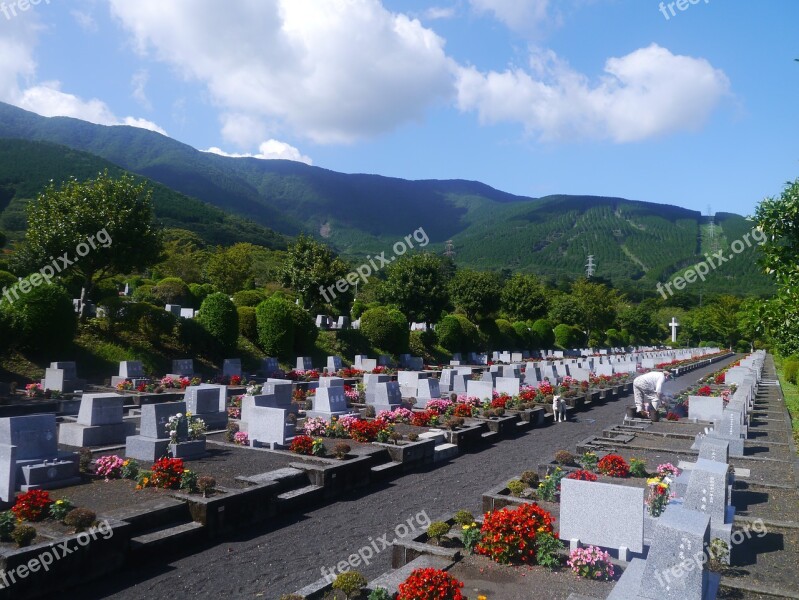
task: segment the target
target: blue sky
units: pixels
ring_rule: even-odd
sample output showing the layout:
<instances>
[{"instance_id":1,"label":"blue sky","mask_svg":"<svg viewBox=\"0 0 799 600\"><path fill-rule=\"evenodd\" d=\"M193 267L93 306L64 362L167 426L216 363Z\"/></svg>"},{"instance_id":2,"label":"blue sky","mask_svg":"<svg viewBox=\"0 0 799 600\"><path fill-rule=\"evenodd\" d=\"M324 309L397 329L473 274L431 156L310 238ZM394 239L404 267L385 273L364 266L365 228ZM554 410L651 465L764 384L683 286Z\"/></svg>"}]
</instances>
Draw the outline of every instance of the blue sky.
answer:
<instances>
[{"instance_id":1,"label":"blue sky","mask_svg":"<svg viewBox=\"0 0 799 600\"><path fill-rule=\"evenodd\" d=\"M799 6L795 0L683 0L669 3L652 0L296 0L41 0L35 5L6 0L0 9L0 99L47 116L68 115L107 125L130 124L158 130L201 150L301 160L336 171L372 173L415 179L471 178L518 195L539 196L558 193L607 195L750 215L760 198L779 194L785 182L799 177L799 120L796 115L799 86L799 40L795 35Z\"/></svg>"}]
</instances>

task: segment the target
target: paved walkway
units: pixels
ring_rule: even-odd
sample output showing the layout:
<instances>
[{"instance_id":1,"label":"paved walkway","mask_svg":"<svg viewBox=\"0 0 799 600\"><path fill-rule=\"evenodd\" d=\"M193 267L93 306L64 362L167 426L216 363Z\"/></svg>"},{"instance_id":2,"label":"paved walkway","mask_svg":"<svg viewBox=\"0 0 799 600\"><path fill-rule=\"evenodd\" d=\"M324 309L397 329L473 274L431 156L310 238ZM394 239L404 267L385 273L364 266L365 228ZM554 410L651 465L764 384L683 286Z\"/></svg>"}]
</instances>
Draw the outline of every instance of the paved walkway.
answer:
<instances>
[{"instance_id":1,"label":"paved walkway","mask_svg":"<svg viewBox=\"0 0 799 600\"><path fill-rule=\"evenodd\" d=\"M627 405L633 403L631 396L577 414L573 421L531 431L515 439L505 440L476 453L461 455L448 464L425 471L412 473L380 487L373 486L360 493L343 497L333 504L287 518L278 518L273 526L255 528L236 537L163 564L149 565L126 570L75 590L83 599L100 598L132 599L173 597L184 598L202 598L221 597L278 599L320 578L322 565L331 567L366 546L382 548L381 536L391 542L396 527L410 519L412 523L425 522L425 515L433 520L462 508L480 514L482 493L502 481L519 475L523 470L536 468L538 461L548 459L559 449L573 449L577 442L607 427L621 422ZM733 358L693 372L666 383L667 393L676 393L710 372L720 369ZM390 548L379 552L370 565L358 568L369 580L391 568Z\"/></svg>"}]
</instances>

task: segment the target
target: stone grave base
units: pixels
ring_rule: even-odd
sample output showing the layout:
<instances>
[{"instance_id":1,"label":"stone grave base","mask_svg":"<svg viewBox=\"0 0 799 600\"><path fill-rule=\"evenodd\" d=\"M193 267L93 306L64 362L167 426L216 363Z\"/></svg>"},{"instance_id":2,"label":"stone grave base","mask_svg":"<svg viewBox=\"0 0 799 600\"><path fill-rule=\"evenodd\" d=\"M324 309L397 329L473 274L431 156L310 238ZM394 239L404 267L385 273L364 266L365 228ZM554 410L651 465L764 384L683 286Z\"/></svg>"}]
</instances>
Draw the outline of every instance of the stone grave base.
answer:
<instances>
[{"instance_id":1,"label":"stone grave base","mask_svg":"<svg viewBox=\"0 0 799 600\"><path fill-rule=\"evenodd\" d=\"M643 559L636 558L631 561L614 587L612 593L608 596L608 600L637 600L646 597L639 594L642 584L645 568L646 561ZM718 591L720 580L719 574L708 571L705 584L705 589L702 589L701 600L715 600ZM651 588L653 599L658 597L656 582L652 581L647 583L646 587Z\"/></svg>"},{"instance_id":2,"label":"stone grave base","mask_svg":"<svg viewBox=\"0 0 799 600\"><path fill-rule=\"evenodd\" d=\"M80 482L78 456L73 453L59 453L58 459L47 462L36 460L18 461L19 490L25 492L36 489L53 489L70 486Z\"/></svg>"},{"instance_id":3,"label":"stone grave base","mask_svg":"<svg viewBox=\"0 0 799 600\"><path fill-rule=\"evenodd\" d=\"M69 446L78 447L97 446L122 443L135 432L135 424L131 422L123 422L114 424L93 426L74 423L62 423L59 429L59 443Z\"/></svg>"},{"instance_id":4,"label":"stone grave base","mask_svg":"<svg viewBox=\"0 0 799 600\"><path fill-rule=\"evenodd\" d=\"M126 445L125 456L131 458L142 461L154 462L167 455L170 442L170 438L164 438L160 439L150 438L139 435L126 437Z\"/></svg>"},{"instance_id":5,"label":"stone grave base","mask_svg":"<svg viewBox=\"0 0 799 600\"><path fill-rule=\"evenodd\" d=\"M198 459L207 456L205 439L182 442L177 444L168 444L170 455L174 458L179 458L186 460Z\"/></svg>"}]
</instances>

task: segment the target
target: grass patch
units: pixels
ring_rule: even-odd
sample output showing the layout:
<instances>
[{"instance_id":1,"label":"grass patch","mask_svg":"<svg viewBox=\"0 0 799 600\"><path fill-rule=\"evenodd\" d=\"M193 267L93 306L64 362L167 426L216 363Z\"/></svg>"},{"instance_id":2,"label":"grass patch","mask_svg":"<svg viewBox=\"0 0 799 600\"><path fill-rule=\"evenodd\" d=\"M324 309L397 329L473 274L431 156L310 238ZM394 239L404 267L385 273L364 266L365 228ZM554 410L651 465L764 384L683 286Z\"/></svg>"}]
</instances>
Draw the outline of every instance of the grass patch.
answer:
<instances>
[{"instance_id":1,"label":"grass patch","mask_svg":"<svg viewBox=\"0 0 799 600\"><path fill-rule=\"evenodd\" d=\"M791 383L785 378L784 370L785 358L781 357L775 356L775 362L777 369L777 373L781 384L784 397L784 401L790 415L794 442L799 448L799 386Z\"/></svg>"}]
</instances>

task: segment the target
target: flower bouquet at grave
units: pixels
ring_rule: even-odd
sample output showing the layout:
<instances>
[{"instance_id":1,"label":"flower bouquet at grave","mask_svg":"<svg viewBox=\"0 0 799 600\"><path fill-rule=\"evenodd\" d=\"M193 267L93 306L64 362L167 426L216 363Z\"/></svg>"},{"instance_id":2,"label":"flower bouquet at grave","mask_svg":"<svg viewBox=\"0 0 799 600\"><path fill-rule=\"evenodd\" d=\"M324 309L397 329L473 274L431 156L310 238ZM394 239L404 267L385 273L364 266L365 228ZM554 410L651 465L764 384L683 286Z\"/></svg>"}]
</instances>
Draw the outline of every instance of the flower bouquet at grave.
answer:
<instances>
[{"instance_id":1,"label":"flower bouquet at grave","mask_svg":"<svg viewBox=\"0 0 799 600\"><path fill-rule=\"evenodd\" d=\"M598 461L597 468L599 473L610 477L621 478L625 478L629 476L629 466L622 456L612 454L608 454Z\"/></svg>"},{"instance_id":2,"label":"flower bouquet at grave","mask_svg":"<svg viewBox=\"0 0 799 600\"><path fill-rule=\"evenodd\" d=\"M26 396L29 398L41 398L45 396L41 383L33 383L25 385Z\"/></svg>"},{"instance_id":3,"label":"flower bouquet at grave","mask_svg":"<svg viewBox=\"0 0 799 600\"><path fill-rule=\"evenodd\" d=\"M565 477L568 479L587 481L597 481L598 479L597 475L589 471L583 469L579 469L570 473Z\"/></svg>"},{"instance_id":4,"label":"flower bouquet at grave","mask_svg":"<svg viewBox=\"0 0 799 600\"><path fill-rule=\"evenodd\" d=\"M180 388L180 380L174 378L170 376L164 376L160 381L160 386L166 389L176 389Z\"/></svg>"},{"instance_id":5,"label":"flower bouquet at grave","mask_svg":"<svg viewBox=\"0 0 799 600\"><path fill-rule=\"evenodd\" d=\"M234 434L233 439L234 444L239 445L245 446L249 446L249 442L248 433L239 431Z\"/></svg>"},{"instance_id":6,"label":"flower bouquet at grave","mask_svg":"<svg viewBox=\"0 0 799 600\"><path fill-rule=\"evenodd\" d=\"M126 379L120 382L115 386L118 391L133 391L134 387L133 383L130 379Z\"/></svg>"},{"instance_id":7,"label":"flower bouquet at grave","mask_svg":"<svg viewBox=\"0 0 799 600\"><path fill-rule=\"evenodd\" d=\"M11 510L18 520L23 521L39 521L45 518L49 512L49 507L52 503L48 492L44 490L34 489L17 496L15 503Z\"/></svg>"},{"instance_id":8,"label":"flower bouquet at grave","mask_svg":"<svg viewBox=\"0 0 799 600\"><path fill-rule=\"evenodd\" d=\"M316 439L306 435L298 435L293 438L289 448L293 452L304 455L309 455L323 456L325 452L324 442L321 437Z\"/></svg>"},{"instance_id":9,"label":"flower bouquet at grave","mask_svg":"<svg viewBox=\"0 0 799 600\"><path fill-rule=\"evenodd\" d=\"M326 436L330 425L326 420L320 417L312 417L306 419L303 426L303 430L306 435L314 437Z\"/></svg>"},{"instance_id":10,"label":"flower bouquet at grave","mask_svg":"<svg viewBox=\"0 0 799 600\"><path fill-rule=\"evenodd\" d=\"M348 403L355 403L359 402L360 398L360 394L358 390L349 385L344 385L344 394L346 399Z\"/></svg>"},{"instance_id":11,"label":"flower bouquet at grave","mask_svg":"<svg viewBox=\"0 0 799 600\"><path fill-rule=\"evenodd\" d=\"M146 485L150 485L154 487L166 489L179 489L182 479L183 473L185 470L183 460L179 458L161 458L153 464L151 474Z\"/></svg>"},{"instance_id":12,"label":"flower bouquet at grave","mask_svg":"<svg viewBox=\"0 0 799 600\"><path fill-rule=\"evenodd\" d=\"M508 404L512 402L512 398L506 394L501 394L501 395L496 392L494 392L492 400L490 404L490 408L508 408Z\"/></svg>"},{"instance_id":13,"label":"flower bouquet at grave","mask_svg":"<svg viewBox=\"0 0 799 600\"><path fill-rule=\"evenodd\" d=\"M552 524L554 520L550 513L536 504L525 504L513 508L509 507L485 513L481 533L481 541L474 547L477 553L488 557L500 564L510 564L515 563L536 564L537 546L536 539L537 533L553 533Z\"/></svg>"},{"instance_id":14,"label":"flower bouquet at grave","mask_svg":"<svg viewBox=\"0 0 799 600\"><path fill-rule=\"evenodd\" d=\"M399 585L397 600L464 600L460 590L464 584L445 571L429 567L415 569L407 579Z\"/></svg>"},{"instance_id":15,"label":"flower bouquet at grave","mask_svg":"<svg viewBox=\"0 0 799 600\"><path fill-rule=\"evenodd\" d=\"M652 517L659 517L664 511L669 501L669 478L654 477L647 480L648 491L645 501L648 512Z\"/></svg>"},{"instance_id":16,"label":"flower bouquet at grave","mask_svg":"<svg viewBox=\"0 0 799 600\"><path fill-rule=\"evenodd\" d=\"M188 411L185 415L178 413L170 417L166 425L166 431L170 437L170 443L175 444L184 441L198 440L203 438L207 430L207 425L201 418L193 417ZM182 439L181 432L185 432L186 440Z\"/></svg>"},{"instance_id":17,"label":"flower bouquet at grave","mask_svg":"<svg viewBox=\"0 0 799 600\"><path fill-rule=\"evenodd\" d=\"M432 426L437 426L439 422L439 415L433 411L429 410L423 410L425 411L414 412L411 421L412 425L421 427Z\"/></svg>"},{"instance_id":18,"label":"flower bouquet at grave","mask_svg":"<svg viewBox=\"0 0 799 600\"><path fill-rule=\"evenodd\" d=\"M454 403L450 400L446 399L435 399L428 401L427 406L426 405L427 410L432 411L439 415L445 414Z\"/></svg>"},{"instance_id":19,"label":"flower bouquet at grave","mask_svg":"<svg viewBox=\"0 0 799 600\"><path fill-rule=\"evenodd\" d=\"M358 369L352 368L342 368L337 371L336 376L347 379L348 378L358 378L364 376L364 371Z\"/></svg>"},{"instance_id":20,"label":"flower bouquet at grave","mask_svg":"<svg viewBox=\"0 0 799 600\"><path fill-rule=\"evenodd\" d=\"M707 397L712 396L713 391L711 387L708 385L704 385L697 390L696 395L699 396L703 396Z\"/></svg>"},{"instance_id":21,"label":"flower bouquet at grave","mask_svg":"<svg viewBox=\"0 0 799 600\"><path fill-rule=\"evenodd\" d=\"M228 415L230 418L239 419L241 418L241 412L242 396L240 395L238 396L233 396L230 401L230 404L228 408Z\"/></svg>"},{"instance_id":22,"label":"flower bouquet at grave","mask_svg":"<svg viewBox=\"0 0 799 600\"><path fill-rule=\"evenodd\" d=\"M594 546L589 546L585 548L577 548L571 552L567 564L571 568L574 573L583 578L608 581L614 577L614 568L609 553Z\"/></svg>"},{"instance_id":23,"label":"flower bouquet at grave","mask_svg":"<svg viewBox=\"0 0 799 600\"><path fill-rule=\"evenodd\" d=\"M468 418L474 416L475 407L471 404L463 403L456 403L452 409L452 415L456 417L463 418Z\"/></svg>"},{"instance_id":24,"label":"flower bouquet at grave","mask_svg":"<svg viewBox=\"0 0 799 600\"><path fill-rule=\"evenodd\" d=\"M398 407L391 411L385 410L381 411L376 415L376 419L389 423L410 423L413 416L413 411L403 407Z\"/></svg>"},{"instance_id":25,"label":"flower bouquet at grave","mask_svg":"<svg viewBox=\"0 0 799 600\"><path fill-rule=\"evenodd\" d=\"M263 386L256 383L250 383L246 388L246 394L251 396L258 395L261 393Z\"/></svg>"},{"instance_id":26,"label":"flower bouquet at grave","mask_svg":"<svg viewBox=\"0 0 799 600\"><path fill-rule=\"evenodd\" d=\"M540 384L538 388L538 392L546 397L547 396L554 395L554 389L549 381L545 381Z\"/></svg>"},{"instance_id":27,"label":"flower bouquet at grave","mask_svg":"<svg viewBox=\"0 0 799 600\"><path fill-rule=\"evenodd\" d=\"M120 478L122 475L122 469L124 462L122 458L116 455L106 455L98 458L95 462L95 473L104 477L105 481L112 479Z\"/></svg>"}]
</instances>

